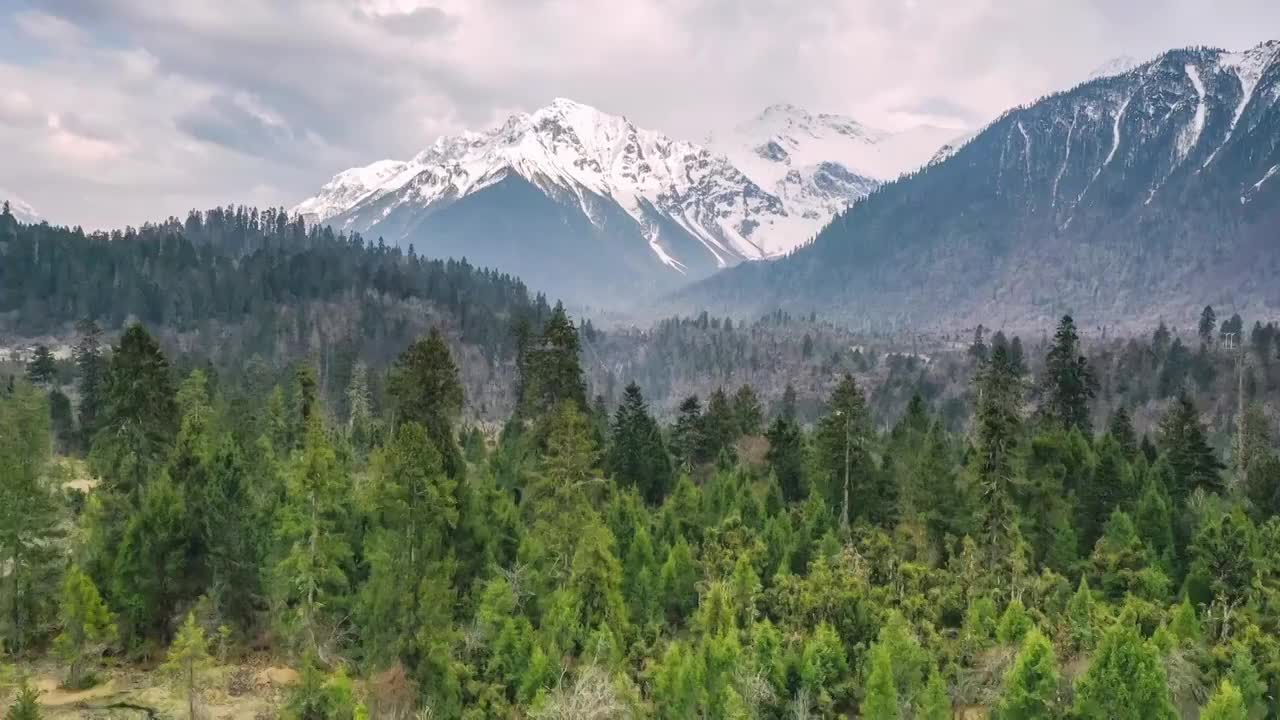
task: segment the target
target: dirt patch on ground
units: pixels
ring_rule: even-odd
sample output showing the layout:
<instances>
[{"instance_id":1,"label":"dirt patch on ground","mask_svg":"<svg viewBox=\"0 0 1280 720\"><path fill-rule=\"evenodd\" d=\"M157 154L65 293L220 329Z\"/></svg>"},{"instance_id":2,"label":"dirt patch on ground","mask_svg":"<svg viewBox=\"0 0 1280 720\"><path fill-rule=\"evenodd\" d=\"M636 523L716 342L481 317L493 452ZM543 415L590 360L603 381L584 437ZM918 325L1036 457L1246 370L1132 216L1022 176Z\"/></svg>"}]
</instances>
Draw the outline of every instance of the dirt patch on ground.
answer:
<instances>
[{"instance_id":1,"label":"dirt patch on ground","mask_svg":"<svg viewBox=\"0 0 1280 720\"><path fill-rule=\"evenodd\" d=\"M70 720L74 718L115 719L186 718L187 714L187 698L172 689L159 674L127 666L100 673L103 682L85 690L73 691L60 687L62 674L52 669L35 670L31 680L38 692L45 720ZM288 686L298 678L297 672L287 667L246 664L221 665L210 672L199 700L199 714L202 720L255 720L278 717ZM7 707L9 698L0 698L0 707ZM242 681L246 677L254 679L249 684Z\"/></svg>"}]
</instances>

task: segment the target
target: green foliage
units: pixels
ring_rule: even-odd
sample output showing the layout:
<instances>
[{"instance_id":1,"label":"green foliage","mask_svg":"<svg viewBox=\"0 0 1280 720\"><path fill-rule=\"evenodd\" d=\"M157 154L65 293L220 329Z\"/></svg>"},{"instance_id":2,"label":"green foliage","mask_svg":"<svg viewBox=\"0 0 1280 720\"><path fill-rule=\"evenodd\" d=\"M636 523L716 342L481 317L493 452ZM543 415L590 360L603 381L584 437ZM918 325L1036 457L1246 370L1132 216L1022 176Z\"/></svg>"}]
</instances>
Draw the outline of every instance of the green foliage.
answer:
<instances>
[{"instance_id":1,"label":"green foliage","mask_svg":"<svg viewBox=\"0 0 1280 720\"><path fill-rule=\"evenodd\" d=\"M68 666L67 688L80 689L92 681L91 666L104 648L116 638L116 628L111 615L91 579L77 567L73 566L67 572L63 582L59 602L59 617L62 630L55 639L54 646L59 656Z\"/></svg>"},{"instance_id":2,"label":"green foliage","mask_svg":"<svg viewBox=\"0 0 1280 720\"><path fill-rule=\"evenodd\" d=\"M1051 720L1061 715L1058 706L1058 693L1059 675L1052 645L1048 639L1036 629L1031 629L1026 635L1012 667L1005 678L1003 691L997 706L996 715L1001 720Z\"/></svg>"},{"instance_id":3,"label":"green foliage","mask_svg":"<svg viewBox=\"0 0 1280 720\"><path fill-rule=\"evenodd\" d=\"M78 442L51 442L51 398L24 381L0 389L0 567L20 569L0 582L6 648L36 657L59 627L50 598L65 557L74 560L62 592L62 634L53 645L77 674L86 674L119 625L125 661L168 648L169 668L204 666L209 652L202 628L219 628L219 650L266 640L278 657L303 657L303 681L290 696L286 717L357 717L412 710L435 717L839 717L950 718L952 707L982 704L997 717L1159 718L1206 701L1210 681L1231 680L1249 717L1262 717L1279 678L1280 522L1270 517L1267 444L1257 444L1231 492L1214 492L1220 422L1175 402L1160 431L1161 455L1135 429L1159 394L1149 346L1102 342L1089 362L1047 367L1039 393L1024 392L1029 368L1018 343L992 336L971 392L955 394L938 377L968 377L971 360L943 354L927 369L911 357L847 350L810 321L802 329L825 369L770 404L781 410L761 439L762 399L750 385L728 394L715 371L672 423L671 375L656 395L620 384L592 359L590 407L579 353L610 352L605 333L547 310L552 320L514 314L520 386L494 406L488 393L463 406L462 382L477 354L452 355L467 325L425 337L402 351L308 346L318 365L248 360L229 372L197 351L168 358L142 329L127 329L109 362L84 335L85 369L102 368L98 405L80 393L94 382L77 363L81 415L98 424L92 466L102 484L60 503L56 485L79 477L80 462L49 455L82 452ZM762 378L768 364L727 339L706 352ZM517 407L490 451L487 419L506 402ZM1062 695L1054 649L1078 681L1074 699ZM1105 435L1089 437L1087 419L1119 405ZM185 672L189 713L199 692L199 672ZM1094 369L1106 376L1095 397L1079 392ZM1022 419L1028 399L1042 402L1035 422ZM1258 395L1274 381L1258 360ZM1225 366L1212 350L1187 362ZM1159 363L1180 362L1171 337ZM705 332L732 339L726 322ZM122 379L151 385L125 393Z\"/></svg>"},{"instance_id":4,"label":"green foliage","mask_svg":"<svg viewBox=\"0 0 1280 720\"><path fill-rule=\"evenodd\" d=\"M352 553L346 534L349 509L349 488L336 453L322 429L317 416L309 424L302 450L294 454L286 470L284 499L278 513L276 538L284 552L273 570L273 596L280 610L284 629L305 651L312 652L319 648L350 586L346 565Z\"/></svg>"},{"instance_id":5,"label":"green foliage","mask_svg":"<svg viewBox=\"0 0 1280 720\"><path fill-rule=\"evenodd\" d=\"M112 353L105 384L99 428L93 439L92 456L95 468L108 482L108 488L129 495L139 492L151 472L164 460L173 444L179 424L178 404L169 362L156 340L136 323L127 329Z\"/></svg>"},{"instance_id":6,"label":"green foliage","mask_svg":"<svg viewBox=\"0 0 1280 720\"><path fill-rule=\"evenodd\" d=\"M997 626L996 637L998 641L1004 644L1019 644L1035 626L1020 599L1015 598L1007 606Z\"/></svg>"},{"instance_id":7,"label":"green foliage","mask_svg":"<svg viewBox=\"0 0 1280 720\"><path fill-rule=\"evenodd\" d=\"M38 691L24 679L20 683L12 704L4 715L4 720L40 720L41 714Z\"/></svg>"},{"instance_id":8,"label":"green foliage","mask_svg":"<svg viewBox=\"0 0 1280 720\"><path fill-rule=\"evenodd\" d=\"M1084 720L1174 720L1177 716L1171 700L1165 673L1158 650L1140 636L1135 626L1121 619L1106 632L1086 672L1077 682L1074 714Z\"/></svg>"},{"instance_id":9,"label":"green foliage","mask_svg":"<svg viewBox=\"0 0 1280 720\"><path fill-rule=\"evenodd\" d=\"M1094 398L1097 382L1091 368L1081 349L1078 335L1073 318L1066 314L1061 320L1046 358L1045 375L1043 381L1045 400L1041 410L1048 419L1064 428L1087 432L1091 430L1090 424L1089 403Z\"/></svg>"},{"instance_id":10,"label":"green foliage","mask_svg":"<svg viewBox=\"0 0 1280 720\"><path fill-rule=\"evenodd\" d=\"M1229 680L1224 680L1202 711L1200 715L1201 720L1245 720L1248 716L1244 700L1240 690Z\"/></svg>"},{"instance_id":11,"label":"green foliage","mask_svg":"<svg viewBox=\"0 0 1280 720\"><path fill-rule=\"evenodd\" d=\"M931 674L918 703L918 708L915 717L921 720L952 720L954 713L946 682L941 674L935 670Z\"/></svg>"},{"instance_id":12,"label":"green foliage","mask_svg":"<svg viewBox=\"0 0 1280 720\"><path fill-rule=\"evenodd\" d=\"M635 487L646 501L653 504L660 503L668 491L671 483L671 464L657 421L650 415L638 385L631 383L625 389L622 403L616 411L611 429L611 439L606 464L615 481L624 486Z\"/></svg>"},{"instance_id":13,"label":"green foliage","mask_svg":"<svg viewBox=\"0 0 1280 720\"><path fill-rule=\"evenodd\" d=\"M861 708L861 716L869 720L897 720L903 716L894 682L890 652L887 647L877 645L872 649L864 699Z\"/></svg>"},{"instance_id":14,"label":"green foliage","mask_svg":"<svg viewBox=\"0 0 1280 720\"><path fill-rule=\"evenodd\" d=\"M161 672L169 677L172 684L186 699L189 719L195 720L205 675L213 665L213 660L209 653L204 630L196 621L194 613L189 613L169 648L165 662L160 668Z\"/></svg>"},{"instance_id":15,"label":"green foliage","mask_svg":"<svg viewBox=\"0 0 1280 720\"><path fill-rule=\"evenodd\" d=\"M48 474L51 448L48 406L38 389L20 381L10 394L0 393L0 566L5 577L0 584L0 630L4 631L0 647L16 655L25 652L30 644L44 638L44 629L50 625L59 562L56 544L64 534L59 526L59 510Z\"/></svg>"},{"instance_id":16,"label":"green foliage","mask_svg":"<svg viewBox=\"0 0 1280 720\"><path fill-rule=\"evenodd\" d=\"M463 468L463 460L453 432L453 425L462 408L464 397L457 370L448 346L438 328L433 328L428 337L412 344L400 355L390 373L387 391L392 403L393 420L398 424L417 423L423 427L440 457L443 468L450 477L457 477Z\"/></svg>"},{"instance_id":17,"label":"green foliage","mask_svg":"<svg viewBox=\"0 0 1280 720\"><path fill-rule=\"evenodd\" d=\"M827 405L827 413L820 422L815 434L815 449L820 476L816 484L829 508L838 508L844 526L858 517L867 516L876 520L882 519L892 501L876 488L876 474L870 453L871 425L864 394L851 375L845 375L835 389Z\"/></svg>"},{"instance_id":18,"label":"green foliage","mask_svg":"<svg viewBox=\"0 0 1280 720\"><path fill-rule=\"evenodd\" d=\"M1185 645L1194 645L1199 644L1202 638L1201 626L1195 610L1190 601L1189 597L1184 595L1182 602L1175 609L1169 625L1169 630L1176 639Z\"/></svg>"},{"instance_id":19,"label":"green foliage","mask_svg":"<svg viewBox=\"0 0 1280 720\"><path fill-rule=\"evenodd\" d=\"M329 677L324 675L313 656L308 655L303 664L300 681L291 691L282 714L288 720L355 720L357 707L351 681L341 669Z\"/></svg>"}]
</instances>

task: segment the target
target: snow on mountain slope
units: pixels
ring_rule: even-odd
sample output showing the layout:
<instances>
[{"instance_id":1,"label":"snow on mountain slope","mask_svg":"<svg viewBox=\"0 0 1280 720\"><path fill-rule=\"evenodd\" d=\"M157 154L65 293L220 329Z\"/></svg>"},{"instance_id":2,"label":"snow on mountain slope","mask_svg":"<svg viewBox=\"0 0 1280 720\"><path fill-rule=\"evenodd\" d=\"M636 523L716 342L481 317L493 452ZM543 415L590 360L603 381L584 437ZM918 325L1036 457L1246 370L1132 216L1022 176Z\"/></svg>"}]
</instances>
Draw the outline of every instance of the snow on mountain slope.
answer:
<instances>
[{"instance_id":1,"label":"snow on mountain slope","mask_svg":"<svg viewBox=\"0 0 1280 720\"><path fill-rule=\"evenodd\" d=\"M318 221L343 212L386 184L411 165L408 163L392 160L383 160L361 168L352 168L339 174L322 187L319 194L302 202L293 211L305 217L311 217Z\"/></svg>"},{"instance_id":2,"label":"snow on mountain slope","mask_svg":"<svg viewBox=\"0 0 1280 720\"><path fill-rule=\"evenodd\" d=\"M558 99L531 114L516 114L494 129L441 138L407 162L387 160L342 172L293 210L313 221L368 234L378 233L401 245L414 244L429 255L441 251L431 240L437 213L514 177L522 178L554 202L578 211L599 232L615 240L623 234L647 243L646 251L661 266L680 275L701 274L739 262L781 255L811 237L833 214L812 196L848 185L864 186L866 181L815 160L812 187L788 187L785 195L761 187L726 158L697 145L637 127L626 119L570 100ZM617 207L634 225L620 227L611 206ZM518 225L520 218L513 214L508 220ZM502 268L519 274L519 267Z\"/></svg>"},{"instance_id":3,"label":"snow on mountain slope","mask_svg":"<svg viewBox=\"0 0 1280 720\"><path fill-rule=\"evenodd\" d=\"M943 145L961 133L957 129L920 125L897 133L866 126L849 117L832 114L814 114L793 105L780 104L768 107L759 115L722 135L713 135L708 144L734 161L749 175L767 183L774 183L783 178L789 169L806 167L825 162L839 163L855 174L878 181L887 181L925 165Z\"/></svg>"},{"instance_id":4,"label":"snow on mountain slope","mask_svg":"<svg viewBox=\"0 0 1280 720\"><path fill-rule=\"evenodd\" d=\"M656 263L679 276L696 276L743 261L781 256L810 239L838 212L885 181L925 164L957 131L925 126L897 134L874 129L837 115L814 115L790 105L776 105L724 135L712 136L710 148L637 127L628 120L570 100L558 99L533 113L513 115L497 128L441 138L408 161L385 160L341 173L293 210L314 222L324 222L344 230L383 234L389 241L417 247L430 255L445 250L432 240L442 210L518 176L555 202L575 209L598 231L615 240L620 232L640 238ZM634 223L631 228L619 228L612 204ZM521 219L509 209L489 209L507 212L516 224ZM520 267L503 267L519 275Z\"/></svg>"},{"instance_id":5,"label":"snow on mountain slope","mask_svg":"<svg viewBox=\"0 0 1280 720\"><path fill-rule=\"evenodd\" d=\"M792 216L810 219L816 232L834 215L881 184L927 164L948 141L953 141L959 131L931 126L919 126L897 133L866 126L848 117L832 114L814 114L788 103L767 107L762 113L724 133L710 135L707 146L724 155L760 185L781 198Z\"/></svg>"},{"instance_id":6,"label":"snow on mountain slope","mask_svg":"<svg viewBox=\"0 0 1280 720\"><path fill-rule=\"evenodd\" d=\"M850 212L835 219L812 242L781 260L729 270L680 292L674 312L695 308L749 315L778 308L822 312L860 322L874 317L894 328L923 319L963 327L997 318L1006 327L1040 327L1066 310L1103 324L1197 314L1197 299L1228 291L1232 303L1268 313L1280 305L1275 282L1276 232L1280 225L1280 40L1239 52L1202 47L1175 49L1118 74L1106 74L1006 112L954 152L914 174L883 186Z\"/></svg>"},{"instance_id":7,"label":"snow on mountain slope","mask_svg":"<svg viewBox=\"0 0 1280 720\"><path fill-rule=\"evenodd\" d=\"M1115 57L1108 60L1096 68L1089 74L1088 79L1093 80L1120 75L1131 71L1142 63L1132 56L1126 54Z\"/></svg>"},{"instance_id":8,"label":"snow on mountain slope","mask_svg":"<svg viewBox=\"0 0 1280 720\"><path fill-rule=\"evenodd\" d=\"M32 206L13 193L4 188L0 187L0 203L9 202L11 212L18 221L25 224L31 224L40 222L42 218L32 207Z\"/></svg>"}]
</instances>

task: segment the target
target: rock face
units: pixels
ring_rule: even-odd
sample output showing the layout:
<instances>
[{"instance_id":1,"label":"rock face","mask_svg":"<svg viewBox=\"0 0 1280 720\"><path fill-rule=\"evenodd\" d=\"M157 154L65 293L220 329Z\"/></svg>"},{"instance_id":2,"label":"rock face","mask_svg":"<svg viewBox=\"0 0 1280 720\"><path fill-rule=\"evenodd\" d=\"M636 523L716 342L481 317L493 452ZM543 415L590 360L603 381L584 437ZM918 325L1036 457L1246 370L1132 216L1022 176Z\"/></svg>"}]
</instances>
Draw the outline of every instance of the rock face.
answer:
<instances>
[{"instance_id":1,"label":"rock face","mask_svg":"<svg viewBox=\"0 0 1280 720\"><path fill-rule=\"evenodd\" d=\"M634 126L629 120L562 98L533 113L515 115L491 131L441 138L409 161L386 160L338 174L313 197L293 208L308 219L407 246L431 256L461 258L516 274L534 288L575 300L599 304L622 303L645 291L665 291L741 262L780 256L810 239L838 212L902 170L923 164L938 147L910 148L901 139L837 116L814 116L791 106L775 106L716 142L715 150ZM853 169L849 156L871 169ZM927 133L909 142L932 143Z\"/></svg>"},{"instance_id":2,"label":"rock face","mask_svg":"<svg viewBox=\"0 0 1280 720\"><path fill-rule=\"evenodd\" d=\"M1190 318L1208 301L1264 312L1280 307L1280 44L1273 41L1239 53L1199 48L1172 51L1128 71L1100 77L1005 114L961 147L945 149L927 168L882 187L840 215L812 243L784 259L735 268L677 294L681 305L747 312L778 306L831 313L859 325L955 326L975 322L1041 327L1068 310L1092 324Z\"/></svg>"}]
</instances>

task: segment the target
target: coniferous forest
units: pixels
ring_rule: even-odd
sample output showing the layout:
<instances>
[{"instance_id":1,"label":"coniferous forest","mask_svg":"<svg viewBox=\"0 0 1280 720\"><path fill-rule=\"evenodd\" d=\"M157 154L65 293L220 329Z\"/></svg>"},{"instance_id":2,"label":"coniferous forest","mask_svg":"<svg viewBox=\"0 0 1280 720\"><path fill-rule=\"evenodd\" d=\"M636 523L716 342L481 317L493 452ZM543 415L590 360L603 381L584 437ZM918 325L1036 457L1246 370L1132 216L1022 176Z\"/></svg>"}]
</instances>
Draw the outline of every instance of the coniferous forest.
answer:
<instances>
[{"instance_id":1,"label":"coniferous forest","mask_svg":"<svg viewBox=\"0 0 1280 720\"><path fill-rule=\"evenodd\" d=\"M65 691L122 686L126 677L165 677L166 696L110 705L90 693L76 713L142 710L173 717L205 717L230 698L262 692L257 667L279 670L258 715L289 718L1051 718L1276 718L1280 685L1280 458L1272 425L1276 331L1260 322L1240 352L1244 321L1200 317L1198 354L1168 332L1087 347L1069 315L1037 346L978 335L952 370L950 397L915 366L886 370L896 402L866 377L881 361L807 325L797 354L821 358L820 403L752 384L681 398L670 412L652 405L653 389L624 377L607 393L587 356L610 340L505 276L306 228L277 212L217 211L109 237L0 220L0 310L13 333L77 327L71 358L39 349L0 384L0 643L8 718L43 717L35 679L52 675ZM689 353L692 376L747 365L779 318L743 329L715 323L725 355ZM312 338L338 323L366 330L339 361ZM660 350L708 336L710 320L662 324ZM500 426L477 426L476 396L503 399ZM1248 356L1251 373L1230 374Z\"/></svg>"}]
</instances>

